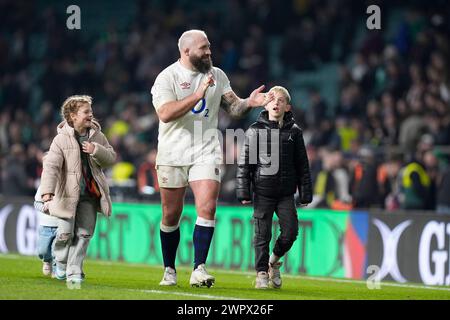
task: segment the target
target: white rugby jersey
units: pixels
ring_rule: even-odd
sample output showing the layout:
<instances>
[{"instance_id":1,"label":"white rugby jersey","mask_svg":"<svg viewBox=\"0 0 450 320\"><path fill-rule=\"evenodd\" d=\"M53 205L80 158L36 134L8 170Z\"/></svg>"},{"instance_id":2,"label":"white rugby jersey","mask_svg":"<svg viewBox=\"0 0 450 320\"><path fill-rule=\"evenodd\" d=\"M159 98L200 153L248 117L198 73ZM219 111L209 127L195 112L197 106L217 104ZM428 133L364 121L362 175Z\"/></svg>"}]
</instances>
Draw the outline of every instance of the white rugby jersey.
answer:
<instances>
[{"instance_id":1,"label":"white rugby jersey","mask_svg":"<svg viewBox=\"0 0 450 320\"><path fill-rule=\"evenodd\" d=\"M218 136L218 114L222 95L232 90L229 79L221 69L214 67L210 69L215 81L215 85L207 89L205 97L196 104L193 109L180 118L167 123L159 122L158 149L156 165L183 166L197 164L218 164L222 162L222 152ZM162 71L156 79L151 91L154 106L156 110L165 103L180 100L194 93L208 75L190 70L177 61Z\"/></svg>"}]
</instances>

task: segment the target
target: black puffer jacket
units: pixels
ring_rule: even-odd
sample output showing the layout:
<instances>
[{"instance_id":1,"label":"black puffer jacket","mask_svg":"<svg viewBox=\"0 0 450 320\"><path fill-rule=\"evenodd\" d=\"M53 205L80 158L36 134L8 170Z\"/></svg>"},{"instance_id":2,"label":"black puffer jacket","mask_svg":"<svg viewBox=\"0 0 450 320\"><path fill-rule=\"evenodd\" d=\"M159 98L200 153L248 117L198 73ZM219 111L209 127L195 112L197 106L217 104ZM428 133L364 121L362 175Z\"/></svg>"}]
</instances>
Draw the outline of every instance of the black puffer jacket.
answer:
<instances>
[{"instance_id":1,"label":"black puffer jacket","mask_svg":"<svg viewBox=\"0 0 450 320\"><path fill-rule=\"evenodd\" d=\"M262 111L257 121L247 130L245 141L238 164L237 179L237 197L239 201L252 199L250 188L252 186L255 193L266 197L277 198L295 194L298 187L300 194L300 202L306 204L312 202L312 184L308 160L303 138L302 131L295 122L292 112L285 112L282 128L278 129L278 122L268 120L268 111ZM278 161L276 161L278 149Z\"/></svg>"}]
</instances>

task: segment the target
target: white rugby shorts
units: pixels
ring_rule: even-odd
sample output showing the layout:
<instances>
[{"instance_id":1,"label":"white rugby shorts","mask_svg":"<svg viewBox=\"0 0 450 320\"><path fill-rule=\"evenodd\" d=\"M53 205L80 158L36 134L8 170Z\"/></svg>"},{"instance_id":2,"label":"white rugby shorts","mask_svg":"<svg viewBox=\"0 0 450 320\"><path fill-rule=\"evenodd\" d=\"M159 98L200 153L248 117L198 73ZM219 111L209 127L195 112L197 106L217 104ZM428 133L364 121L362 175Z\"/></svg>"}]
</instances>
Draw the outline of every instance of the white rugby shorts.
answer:
<instances>
[{"instance_id":1,"label":"white rugby shorts","mask_svg":"<svg viewBox=\"0 0 450 320\"><path fill-rule=\"evenodd\" d=\"M158 179L159 187L166 188L177 188L184 187L188 186L190 181L205 180L213 180L221 182L221 171L219 165L209 164L195 164L188 166L174 166L156 165L157 175Z\"/></svg>"}]
</instances>

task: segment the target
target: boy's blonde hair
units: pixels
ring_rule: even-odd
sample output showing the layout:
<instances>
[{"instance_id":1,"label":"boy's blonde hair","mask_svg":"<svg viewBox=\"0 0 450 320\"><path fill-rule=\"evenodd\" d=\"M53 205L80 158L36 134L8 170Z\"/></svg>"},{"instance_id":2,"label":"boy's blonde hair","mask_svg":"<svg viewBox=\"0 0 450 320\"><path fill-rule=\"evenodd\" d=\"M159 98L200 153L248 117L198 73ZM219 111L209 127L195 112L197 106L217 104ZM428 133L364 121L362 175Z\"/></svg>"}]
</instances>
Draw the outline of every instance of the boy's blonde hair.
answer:
<instances>
[{"instance_id":1,"label":"boy's blonde hair","mask_svg":"<svg viewBox=\"0 0 450 320\"><path fill-rule=\"evenodd\" d=\"M291 101L291 97L287 89L281 86L274 86L269 90L269 94L271 92L275 92L282 93L285 97L287 101L287 103L290 103Z\"/></svg>"},{"instance_id":2,"label":"boy's blonde hair","mask_svg":"<svg viewBox=\"0 0 450 320\"><path fill-rule=\"evenodd\" d=\"M61 110L61 115L64 121L65 119L69 125L73 126L72 119L71 121L70 114L73 113L77 113L79 108L84 104L87 103L91 106L92 104L92 97L87 95L74 95L67 98L62 105Z\"/></svg>"}]
</instances>

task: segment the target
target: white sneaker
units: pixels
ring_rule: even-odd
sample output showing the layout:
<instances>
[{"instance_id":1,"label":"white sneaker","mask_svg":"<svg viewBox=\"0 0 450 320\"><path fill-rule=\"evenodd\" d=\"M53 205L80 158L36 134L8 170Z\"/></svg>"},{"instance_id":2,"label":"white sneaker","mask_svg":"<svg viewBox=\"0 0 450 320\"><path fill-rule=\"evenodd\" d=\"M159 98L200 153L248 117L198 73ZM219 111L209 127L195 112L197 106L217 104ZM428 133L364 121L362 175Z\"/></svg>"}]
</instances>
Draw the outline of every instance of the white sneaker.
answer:
<instances>
[{"instance_id":1,"label":"white sneaker","mask_svg":"<svg viewBox=\"0 0 450 320\"><path fill-rule=\"evenodd\" d=\"M197 287L206 286L209 288L214 285L215 281L215 279L212 275L208 274L205 268L205 264L200 264L192 273L190 279L190 283L191 287Z\"/></svg>"},{"instance_id":2,"label":"white sneaker","mask_svg":"<svg viewBox=\"0 0 450 320\"><path fill-rule=\"evenodd\" d=\"M75 275L71 275L67 276L67 277L66 281L69 282L76 283L80 283L84 281L84 280L81 274L73 274Z\"/></svg>"},{"instance_id":3,"label":"white sneaker","mask_svg":"<svg viewBox=\"0 0 450 320\"><path fill-rule=\"evenodd\" d=\"M66 282L67 288L70 289L81 289L81 283L83 282L83 278L81 274L75 274L67 277Z\"/></svg>"},{"instance_id":4,"label":"white sneaker","mask_svg":"<svg viewBox=\"0 0 450 320\"><path fill-rule=\"evenodd\" d=\"M52 273L52 266L51 262L43 262L42 271L44 276L50 276Z\"/></svg>"},{"instance_id":5,"label":"white sneaker","mask_svg":"<svg viewBox=\"0 0 450 320\"><path fill-rule=\"evenodd\" d=\"M269 277L268 273L264 271L261 271L257 273L257 275L255 283L255 288L258 289L265 289L269 288Z\"/></svg>"},{"instance_id":6,"label":"white sneaker","mask_svg":"<svg viewBox=\"0 0 450 320\"><path fill-rule=\"evenodd\" d=\"M61 269L57 264L55 272L55 278L59 280L66 280L66 271L65 269Z\"/></svg>"},{"instance_id":7,"label":"white sneaker","mask_svg":"<svg viewBox=\"0 0 450 320\"><path fill-rule=\"evenodd\" d=\"M166 267L165 270L163 278L159 284L161 286L175 286L177 283L177 277L176 272L173 268L169 267Z\"/></svg>"},{"instance_id":8,"label":"white sneaker","mask_svg":"<svg viewBox=\"0 0 450 320\"><path fill-rule=\"evenodd\" d=\"M269 273L268 271L270 283L272 286L272 287L277 289L281 288L282 284L281 274L280 273L280 267L282 266L282 262L278 261L280 262L273 263L269 263Z\"/></svg>"}]
</instances>

